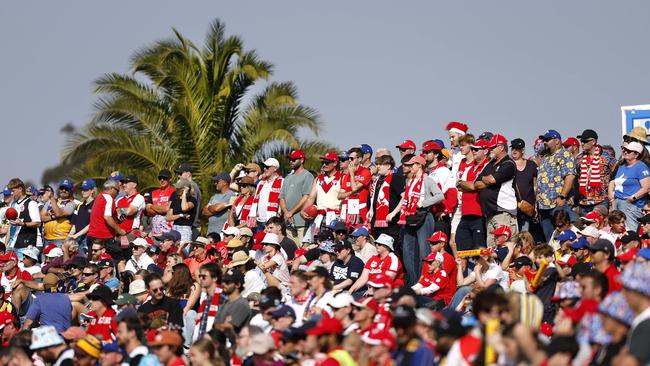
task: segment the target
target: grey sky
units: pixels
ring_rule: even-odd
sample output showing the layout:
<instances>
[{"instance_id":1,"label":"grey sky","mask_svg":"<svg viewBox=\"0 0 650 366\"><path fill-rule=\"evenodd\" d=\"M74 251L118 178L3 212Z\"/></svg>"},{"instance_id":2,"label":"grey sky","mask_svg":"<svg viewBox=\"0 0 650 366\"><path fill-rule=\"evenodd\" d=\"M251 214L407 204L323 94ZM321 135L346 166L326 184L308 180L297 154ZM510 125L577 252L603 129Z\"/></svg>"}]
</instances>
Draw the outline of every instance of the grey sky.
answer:
<instances>
[{"instance_id":1,"label":"grey sky","mask_svg":"<svg viewBox=\"0 0 650 366\"><path fill-rule=\"evenodd\" d=\"M548 128L557 128L564 136L575 135L590 126L599 132L602 144L620 142L620 105L650 103L648 88L650 53L648 46L650 2L578 1L503 1L393 2L386 1L322 2L288 1L109 1L28 2L14 1L0 4L0 37L3 55L0 59L0 104L3 138L0 149L4 162L0 177L2 185L15 176L38 182L44 168L56 164L64 141L58 130L67 122L82 126L92 112L91 82L105 72L126 72L131 52L149 42L170 36L173 26L200 45L210 21L217 17L226 23L228 33L242 36L246 45L277 66L273 80L292 80L297 84L302 102L319 109L326 125L322 137L344 148L368 142L374 147L393 146L409 137L419 145L428 138L446 137L443 128L449 120L466 121L474 132L501 131L507 138L524 137L529 146L534 137Z\"/></svg>"}]
</instances>

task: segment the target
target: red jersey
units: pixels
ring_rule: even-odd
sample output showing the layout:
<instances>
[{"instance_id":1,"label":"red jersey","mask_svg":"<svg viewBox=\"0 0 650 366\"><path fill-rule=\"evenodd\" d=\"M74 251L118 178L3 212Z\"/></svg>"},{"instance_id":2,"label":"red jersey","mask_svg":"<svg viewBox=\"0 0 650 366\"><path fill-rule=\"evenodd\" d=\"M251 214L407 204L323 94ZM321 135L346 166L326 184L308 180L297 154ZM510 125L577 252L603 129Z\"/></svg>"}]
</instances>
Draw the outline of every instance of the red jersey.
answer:
<instances>
[{"instance_id":1,"label":"red jersey","mask_svg":"<svg viewBox=\"0 0 650 366\"><path fill-rule=\"evenodd\" d=\"M115 205L117 214L119 215L120 211L125 212L132 204L137 205L136 201L144 202L144 198L137 192L131 196L123 196L117 200ZM128 235L133 229L139 228L141 211L137 211L135 215L130 217L125 217L123 221L117 224L121 229L125 230Z\"/></svg>"},{"instance_id":2,"label":"red jersey","mask_svg":"<svg viewBox=\"0 0 650 366\"><path fill-rule=\"evenodd\" d=\"M95 316L90 322L86 332L88 335L92 335L97 337L101 337L103 344L111 343L111 342L115 341L117 332L117 323L115 320L116 312L112 308L108 308L100 317Z\"/></svg>"},{"instance_id":3,"label":"red jersey","mask_svg":"<svg viewBox=\"0 0 650 366\"><path fill-rule=\"evenodd\" d=\"M386 258L382 259L377 255L370 257L363 268L367 268L370 274L371 275L379 273L385 273L389 271L397 273L395 277L394 287L404 286L404 271L402 267L402 263L397 256L393 253L389 253Z\"/></svg>"},{"instance_id":4,"label":"red jersey","mask_svg":"<svg viewBox=\"0 0 650 366\"><path fill-rule=\"evenodd\" d=\"M386 303L387 304L380 304L377 312L374 317L373 321L373 325L374 329L380 330L385 329L390 329L392 325L392 313L390 307L390 305Z\"/></svg>"},{"instance_id":5,"label":"red jersey","mask_svg":"<svg viewBox=\"0 0 650 366\"><path fill-rule=\"evenodd\" d=\"M165 189L157 189L151 192L150 199L151 199L150 204L157 206L164 206L170 204L171 196L175 189L172 187L168 187ZM167 221L163 215L156 214L152 217L151 224L152 228L151 230L154 235L159 235L168 231L172 229L173 221Z\"/></svg>"},{"instance_id":6,"label":"red jersey","mask_svg":"<svg viewBox=\"0 0 650 366\"><path fill-rule=\"evenodd\" d=\"M105 223L104 216L110 216L115 217L115 209L112 196L106 193L102 193L96 198L91 211L88 236L95 238L104 239L114 238L115 234L114 230Z\"/></svg>"},{"instance_id":7,"label":"red jersey","mask_svg":"<svg viewBox=\"0 0 650 366\"><path fill-rule=\"evenodd\" d=\"M617 281L617 278L620 272L618 270L613 264L610 264L603 274L607 277L609 287L608 288L608 294L612 293L612 292L621 290L622 289L622 285Z\"/></svg>"},{"instance_id":8,"label":"red jersey","mask_svg":"<svg viewBox=\"0 0 650 366\"><path fill-rule=\"evenodd\" d=\"M424 295L432 298L436 300L443 300L445 304L449 304L453 296L452 292L450 297L449 294L443 294L442 290L446 289L451 281L447 272L443 268L439 268L432 273L423 273L418 282L424 289L434 284L438 286L439 290L429 294Z\"/></svg>"},{"instance_id":9,"label":"red jersey","mask_svg":"<svg viewBox=\"0 0 650 366\"><path fill-rule=\"evenodd\" d=\"M462 200L462 216L469 215L473 215L482 216L482 211L479 200L479 191L471 191L469 192L463 192L461 200ZM467 181L474 182L485 166L490 160L486 158L483 162L477 165L475 162L472 162L470 166L468 166L465 172L465 176L463 180Z\"/></svg>"},{"instance_id":10,"label":"red jersey","mask_svg":"<svg viewBox=\"0 0 650 366\"><path fill-rule=\"evenodd\" d=\"M445 286L440 286L440 283L434 282L441 288L433 294L435 299L444 299L446 305L448 305L453 297L457 289L456 276L457 278L457 265L453 256L448 253L443 251L442 253L444 259L442 264L442 268L446 274L447 280L441 279L441 282L446 282ZM428 275L428 264L426 261L422 267L422 276Z\"/></svg>"},{"instance_id":11,"label":"red jersey","mask_svg":"<svg viewBox=\"0 0 650 366\"><path fill-rule=\"evenodd\" d=\"M344 201L347 211L347 216L352 215L358 215L359 222L364 221L367 213L367 203L369 195L369 191L372 175L368 169L360 165L354 176L356 182L362 184L363 188L355 194L353 194ZM342 175L341 182L341 191L347 192L351 192L351 183L350 174L348 173ZM354 205L358 205L358 213L354 213L355 209L353 207L350 213L350 207ZM355 224L353 222L349 224Z\"/></svg>"},{"instance_id":12,"label":"red jersey","mask_svg":"<svg viewBox=\"0 0 650 366\"><path fill-rule=\"evenodd\" d=\"M6 273L0 273L0 284L4 289L4 300L10 300L12 293L13 289L13 285L17 279L29 281L32 281L33 279L30 273L26 271L22 271L16 266L16 272L13 276L9 277Z\"/></svg>"}]
</instances>

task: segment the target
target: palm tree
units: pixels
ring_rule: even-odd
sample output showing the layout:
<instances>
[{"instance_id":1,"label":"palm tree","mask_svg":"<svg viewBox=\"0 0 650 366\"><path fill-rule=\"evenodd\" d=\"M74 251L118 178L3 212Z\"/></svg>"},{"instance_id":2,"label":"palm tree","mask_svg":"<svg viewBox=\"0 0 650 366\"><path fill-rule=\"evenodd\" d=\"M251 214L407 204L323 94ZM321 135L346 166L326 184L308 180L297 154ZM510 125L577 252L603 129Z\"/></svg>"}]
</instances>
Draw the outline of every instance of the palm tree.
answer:
<instances>
[{"instance_id":1,"label":"palm tree","mask_svg":"<svg viewBox=\"0 0 650 366\"><path fill-rule=\"evenodd\" d=\"M157 186L156 175L161 168L172 168L183 162L193 165L195 179L204 193L213 190L210 178L215 172L228 171L238 162L262 161L269 156L278 157L293 148L303 148L311 157L308 168L316 169L317 155L334 148L322 141L301 139L297 135L302 128L308 130L317 136L321 126L319 115L315 109L297 103L297 90L292 82L269 82L258 95L250 95L250 88L269 78L273 70L272 64L260 58L253 50L244 51L241 38L234 36L225 37L225 25L216 19L209 28L204 45L200 48L176 31L171 39L156 42L136 52L131 59L132 74L109 73L95 81L95 92L100 96L95 104L96 112L83 130L70 134L64 151L63 162L82 159L82 163L71 172L72 178L103 177L113 170L137 174L143 187Z\"/></svg>"}]
</instances>

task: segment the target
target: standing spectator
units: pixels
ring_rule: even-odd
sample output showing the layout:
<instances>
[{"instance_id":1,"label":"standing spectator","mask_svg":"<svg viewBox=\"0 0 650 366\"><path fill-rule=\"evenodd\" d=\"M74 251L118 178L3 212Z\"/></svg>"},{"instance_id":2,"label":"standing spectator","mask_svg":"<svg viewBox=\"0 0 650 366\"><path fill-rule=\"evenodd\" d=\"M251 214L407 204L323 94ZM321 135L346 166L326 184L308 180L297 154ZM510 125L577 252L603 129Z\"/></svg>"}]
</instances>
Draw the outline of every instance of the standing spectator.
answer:
<instances>
[{"instance_id":1,"label":"standing spectator","mask_svg":"<svg viewBox=\"0 0 650 366\"><path fill-rule=\"evenodd\" d=\"M155 273L151 273L145 277L144 281L150 297L150 299L138 308L138 312L142 316L147 318L152 323L151 328L158 328L172 324L180 328L183 328L183 310L178 299L166 296L164 292L164 285L161 276Z\"/></svg>"},{"instance_id":2,"label":"standing spectator","mask_svg":"<svg viewBox=\"0 0 650 366\"><path fill-rule=\"evenodd\" d=\"M300 213L305 220L315 219L307 234L312 237L320 231L321 226L328 226L333 220L337 219L340 212L340 201L338 194L341 188L341 179L342 175L338 168L339 158L335 152L329 152L320 157L322 165L321 172L314 181L308 199L304 206L305 208L315 204L317 208L317 217L309 217L304 210Z\"/></svg>"},{"instance_id":3,"label":"standing spectator","mask_svg":"<svg viewBox=\"0 0 650 366\"><path fill-rule=\"evenodd\" d=\"M373 235L377 237L383 233L389 235L395 239L399 238L400 227L397 223L401 206L401 195L405 186L404 176L393 173L395 165L393 158L389 155L383 155L376 158L377 175L370 188L368 217L367 220L372 230Z\"/></svg>"},{"instance_id":4,"label":"standing spectator","mask_svg":"<svg viewBox=\"0 0 650 366\"><path fill-rule=\"evenodd\" d=\"M347 223L348 226L353 226L365 221L368 213L367 204L369 193L369 187L371 180L371 172L361 164L362 153L360 148L354 148L348 150L349 161L347 169L347 174L344 174L341 179L341 190L337 197L342 200L341 211L341 220Z\"/></svg>"},{"instance_id":5,"label":"standing spectator","mask_svg":"<svg viewBox=\"0 0 650 366\"><path fill-rule=\"evenodd\" d=\"M561 144L561 136L556 130L548 130L544 135L540 136L548 150L548 154L542 157L539 166L535 189L537 196L538 213L540 221L546 240L550 240L554 229L552 219L554 211L559 210L564 210L568 212L572 221L575 217L575 213L570 209L567 203L568 196L572 188L576 172L575 159Z\"/></svg>"},{"instance_id":6,"label":"standing spectator","mask_svg":"<svg viewBox=\"0 0 650 366\"><path fill-rule=\"evenodd\" d=\"M14 220L8 220L10 225L7 244L8 248L23 249L30 245L37 246L38 229L41 224L41 220L37 202L31 199L26 193L26 188L22 180L15 178L10 180L7 186L11 191L13 199L10 206L18 212L18 217Z\"/></svg>"},{"instance_id":7,"label":"standing spectator","mask_svg":"<svg viewBox=\"0 0 650 366\"><path fill-rule=\"evenodd\" d=\"M490 142L490 161L478 176L473 188L480 190L479 197L483 214L486 218L487 230L487 246L494 246L494 237L491 232L501 225L507 225L513 234L518 233L518 225L516 217L517 211L517 203L514 186L514 179L516 170L516 166L513 160L508 156L507 140L501 134L494 134Z\"/></svg>"},{"instance_id":8,"label":"standing spectator","mask_svg":"<svg viewBox=\"0 0 650 366\"><path fill-rule=\"evenodd\" d=\"M451 170L452 176L457 177L459 169L460 163L464 157L459 148L459 141L460 137L466 135L468 130L468 126L461 122L453 121L448 123L445 129L448 131L450 144L451 154L452 152L451 161Z\"/></svg>"},{"instance_id":9,"label":"standing spectator","mask_svg":"<svg viewBox=\"0 0 650 366\"><path fill-rule=\"evenodd\" d=\"M170 210L167 211L167 220L174 222L172 228L181 234L181 244L191 241L193 236L192 231L192 227L198 208L198 202L194 196L194 192L192 192L192 182L186 179L182 178L175 185L176 191L171 196Z\"/></svg>"},{"instance_id":10,"label":"standing spectator","mask_svg":"<svg viewBox=\"0 0 650 366\"><path fill-rule=\"evenodd\" d=\"M48 190L43 193L43 199L46 200L40 213L40 218L43 225L43 245L54 244L61 246L68 235L72 227L70 219L74 212L76 207L73 198L72 190L74 185L71 179L65 177L59 184L58 198Z\"/></svg>"},{"instance_id":11,"label":"standing spectator","mask_svg":"<svg viewBox=\"0 0 650 366\"><path fill-rule=\"evenodd\" d=\"M190 192L192 196L195 201L195 209L198 214L201 210L202 194L200 188L197 183L193 181L193 169L191 165L186 163L183 163L174 171L178 174L179 180L185 180L189 181L192 189ZM192 221L192 225L195 229L200 227L199 215L195 215L191 217ZM193 233L192 237L198 236L198 232L195 236Z\"/></svg>"},{"instance_id":12,"label":"standing spectator","mask_svg":"<svg viewBox=\"0 0 650 366\"><path fill-rule=\"evenodd\" d=\"M611 170L606 158L602 155L603 151L601 146L598 143L598 135L594 130L586 129L578 137L582 145L583 152L576 157L577 181L578 213L582 216L592 211L595 206L601 204L608 204L607 196L607 192L610 180Z\"/></svg>"},{"instance_id":13,"label":"standing spectator","mask_svg":"<svg viewBox=\"0 0 650 366\"><path fill-rule=\"evenodd\" d=\"M370 171L373 176L376 174L376 167L372 160L373 150L371 146L367 144L361 144L360 149L362 153L361 164L363 166Z\"/></svg>"},{"instance_id":14,"label":"standing spectator","mask_svg":"<svg viewBox=\"0 0 650 366\"><path fill-rule=\"evenodd\" d=\"M435 231L441 230L449 235L451 228L451 217L456 209L458 204L458 192L455 186L456 180L452 175L450 170L445 163L442 161L444 157L441 151L443 148L437 142L431 141L426 141L421 148L427 163L426 172L433 180L444 195L444 201L434 206L435 224Z\"/></svg>"},{"instance_id":15,"label":"standing spectator","mask_svg":"<svg viewBox=\"0 0 650 366\"><path fill-rule=\"evenodd\" d=\"M87 253L88 245L87 236L90 225L90 217L96 194L96 184L94 180L90 179L84 179L80 186L83 201L79 204L77 206L74 213L71 218L72 228L69 233L69 237L76 240L79 244L80 250Z\"/></svg>"},{"instance_id":16,"label":"standing spectator","mask_svg":"<svg viewBox=\"0 0 650 366\"><path fill-rule=\"evenodd\" d=\"M512 140L510 144L512 160L515 162L516 168L514 182L515 191L517 198L517 220L520 231L530 231L531 226L535 215L535 193L534 189L538 171L538 166L532 159L526 159L524 154L525 148L525 141L519 138Z\"/></svg>"},{"instance_id":17,"label":"standing spectator","mask_svg":"<svg viewBox=\"0 0 650 366\"><path fill-rule=\"evenodd\" d=\"M117 324L115 319L116 313L111 306L114 304L113 295L110 289L103 285L99 285L87 296L91 302L90 308L94 315L86 331L88 335L92 335L101 338L104 344L115 341L118 329Z\"/></svg>"},{"instance_id":18,"label":"standing spectator","mask_svg":"<svg viewBox=\"0 0 650 366\"><path fill-rule=\"evenodd\" d=\"M141 216L142 213L145 208L145 201L143 196L138 191L138 178L132 175L125 178L123 183L126 195L116 199L116 210L119 227L123 229L127 234L134 230L138 230L140 226Z\"/></svg>"},{"instance_id":19,"label":"standing spectator","mask_svg":"<svg viewBox=\"0 0 650 366\"><path fill-rule=\"evenodd\" d=\"M238 181L239 194L235 200L229 212L228 222L228 226L223 228L222 232L232 228L232 230L245 227L250 227L248 219L253 205L256 184L253 178L246 176ZM224 235L223 239L224 241L228 240Z\"/></svg>"},{"instance_id":20,"label":"standing spectator","mask_svg":"<svg viewBox=\"0 0 650 366\"><path fill-rule=\"evenodd\" d=\"M623 163L619 165L615 175L615 179L609 182L609 196L611 207L621 211L626 215L626 227L630 230L638 230L638 221L642 214L641 210L646 200L646 195L650 189L650 171L647 165L639 159L644 148L639 142L634 141L623 145Z\"/></svg>"},{"instance_id":21,"label":"standing spectator","mask_svg":"<svg viewBox=\"0 0 650 366\"><path fill-rule=\"evenodd\" d=\"M461 200L461 218L457 228L455 239L455 249L453 244L451 249L464 250L473 249L476 247L486 247L485 219L479 200L479 194L474 187L474 183L477 178L489 161L488 157L488 142L485 140L478 140L471 146L474 161L469 164L457 184L462 193Z\"/></svg>"},{"instance_id":22,"label":"standing spectator","mask_svg":"<svg viewBox=\"0 0 650 366\"><path fill-rule=\"evenodd\" d=\"M159 236L171 230L172 222L168 221L166 217L170 207L171 201L171 197L175 190L170 184L170 182L172 175L168 169L162 169L158 174L158 179L160 184L159 188L152 191L150 197L150 202L147 202L145 208L147 216L151 216L151 236Z\"/></svg>"},{"instance_id":23,"label":"standing spectator","mask_svg":"<svg viewBox=\"0 0 650 366\"><path fill-rule=\"evenodd\" d=\"M123 258L121 249L114 239L115 235L126 235L125 231L119 227L114 218L115 212L114 200L119 192L119 182L111 179L106 181L103 186L105 191L100 195L96 199L92 209L87 240L92 243L96 239L103 239L107 251L115 261L119 261Z\"/></svg>"},{"instance_id":24,"label":"standing spectator","mask_svg":"<svg viewBox=\"0 0 650 366\"><path fill-rule=\"evenodd\" d=\"M430 249L426 240L434 231L434 219L431 210L432 206L442 201L444 197L437 185L429 176L424 174L423 168L427 164L422 156L414 156L405 165L410 167L410 173L406 184L399 223L404 225L403 248L403 259L405 263L413 264L406 267L407 273L407 283L410 287L418 281L421 270L421 260L430 254ZM423 216L416 222L412 221L419 216Z\"/></svg>"},{"instance_id":25,"label":"standing spectator","mask_svg":"<svg viewBox=\"0 0 650 366\"><path fill-rule=\"evenodd\" d=\"M465 176L465 172L474 161L472 146L475 142L474 136L471 134L466 134L459 137L458 142L459 147L458 148L462 157L457 170L454 174L452 171L452 178L457 189L458 195L458 204L451 218L449 242L451 248L456 248L456 234L462 214L462 197L463 193L458 184Z\"/></svg>"},{"instance_id":26,"label":"standing spectator","mask_svg":"<svg viewBox=\"0 0 650 366\"><path fill-rule=\"evenodd\" d=\"M216 192L210 199L207 205L202 208L202 215L208 218L208 227L207 232L209 233L213 232L220 233L227 221L228 217L228 211L232 205L232 201L236 195L229 187L231 181L229 173L222 172L212 177L212 179L215 185Z\"/></svg>"},{"instance_id":27,"label":"standing spectator","mask_svg":"<svg viewBox=\"0 0 650 366\"><path fill-rule=\"evenodd\" d=\"M273 158L267 158L263 164L264 170L260 181L257 185L255 194L248 218L248 227L257 229L254 231L263 231L267 219L280 215L280 195L283 183L283 179L280 174L279 169L279 163L277 159Z\"/></svg>"},{"instance_id":28,"label":"standing spectator","mask_svg":"<svg viewBox=\"0 0 650 366\"><path fill-rule=\"evenodd\" d=\"M283 217L287 224L287 236L296 243L301 242L305 232L306 221L300 214L300 212L308 198L310 193L314 178L312 174L304 168L305 156L303 150L294 150L287 156L291 165L291 171L284 179L280 196L280 206L283 213Z\"/></svg>"},{"instance_id":29,"label":"standing spectator","mask_svg":"<svg viewBox=\"0 0 650 366\"><path fill-rule=\"evenodd\" d=\"M577 159L577 158L580 153L580 143L578 139L574 137L569 137L563 141L562 145L573 157Z\"/></svg>"}]
</instances>

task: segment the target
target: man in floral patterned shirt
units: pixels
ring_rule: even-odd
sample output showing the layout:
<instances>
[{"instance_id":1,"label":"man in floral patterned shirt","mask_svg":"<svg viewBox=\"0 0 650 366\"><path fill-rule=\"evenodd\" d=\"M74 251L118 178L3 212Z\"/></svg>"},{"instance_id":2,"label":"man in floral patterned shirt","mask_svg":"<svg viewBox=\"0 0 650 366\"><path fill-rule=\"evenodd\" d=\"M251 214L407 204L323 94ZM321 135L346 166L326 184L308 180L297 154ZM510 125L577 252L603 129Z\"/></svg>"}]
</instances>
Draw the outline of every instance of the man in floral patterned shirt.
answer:
<instances>
[{"instance_id":1,"label":"man in floral patterned shirt","mask_svg":"<svg viewBox=\"0 0 650 366\"><path fill-rule=\"evenodd\" d=\"M554 130L548 130L545 134L539 137L544 141L545 147L548 151L541 159L539 167L535 190L537 196L538 212L540 220L546 239L549 241L555 226L552 220L554 211L558 209L563 209L569 212L571 220L575 220L575 214L567 204L567 196L571 190L575 178L576 170L574 156L562 146L561 134Z\"/></svg>"}]
</instances>

